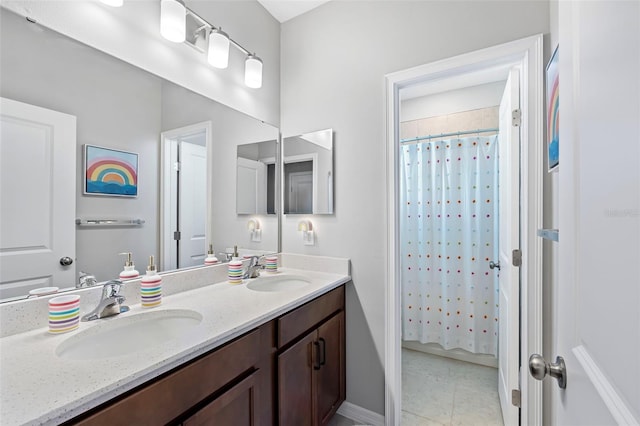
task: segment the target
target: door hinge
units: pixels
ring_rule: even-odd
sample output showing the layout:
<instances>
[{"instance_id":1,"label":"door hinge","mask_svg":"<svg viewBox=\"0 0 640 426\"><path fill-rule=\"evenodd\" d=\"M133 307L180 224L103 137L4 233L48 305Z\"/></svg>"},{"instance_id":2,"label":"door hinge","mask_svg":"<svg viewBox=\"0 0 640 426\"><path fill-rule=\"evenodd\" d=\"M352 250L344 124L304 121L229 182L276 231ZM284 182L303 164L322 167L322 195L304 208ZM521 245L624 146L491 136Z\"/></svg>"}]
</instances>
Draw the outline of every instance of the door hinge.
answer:
<instances>
[{"instance_id":1,"label":"door hinge","mask_svg":"<svg viewBox=\"0 0 640 426\"><path fill-rule=\"evenodd\" d=\"M173 166L174 171L179 172L180 170L180 166L181 166L180 162L175 162Z\"/></svg>"},{"instance_id":2,"label":"door hinge","mask_svg":"<svg viewBox=\"0 0 640 426\"><path fill-rule=\"evenodd\" d=\"M512 399L512 405L519 408L521 407L521 391L518 389L513 389L511 393Z\"/></svg>"},{"instance_id":3,"label":"door hinge","mask_svg":"<svg viewBox=\"0 0 640 426\"><path fill-rule=\"evenodd\" d=\"M520 267L522 264L522 251L519 249L514 249L512 252L512 262L513 266Z\"/></svg>"},{"instance_id":4,"label":"door hinge","mask_svg":"<svg viewBox=\"0 0 640 426\"><path fill-rule=\"evenodd\" d=\"M174 234L174 240L178 241L181 240L181 232L179 231L175 231Z\"/></svg>"},{"instance_id":5,"label":"door hinge","mask_svg":"<svg viewBox=\"0 0 640 426\"><path fill-rule=\"evenodd\" d=\"M521 125L521 110L519 109L514 109L512 112L512 125L515 127L517 127Z\"/></svg>"}]
</instances>

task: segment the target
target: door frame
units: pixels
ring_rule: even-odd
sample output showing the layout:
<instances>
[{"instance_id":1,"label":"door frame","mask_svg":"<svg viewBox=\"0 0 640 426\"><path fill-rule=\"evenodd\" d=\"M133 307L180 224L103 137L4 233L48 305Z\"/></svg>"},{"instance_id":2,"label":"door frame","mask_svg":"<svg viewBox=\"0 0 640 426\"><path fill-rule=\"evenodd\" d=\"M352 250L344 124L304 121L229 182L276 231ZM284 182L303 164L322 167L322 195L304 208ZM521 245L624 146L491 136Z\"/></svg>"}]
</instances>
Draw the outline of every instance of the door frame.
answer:
<instances>
[{"instance_id":1,"label":"door frame","mask_svg":"<svg viewBox=\"0 0 640 426\"><path fill-rule=\"evenodd\" d=\"M521 283L521 323L520 338L521 344L520 365L526 367L520 369L521 397L521 424L542 425L542 385L528 374L527 363L529 353L542 353L542 241L537 236L537 230L542 228L543 175L544 171L543 150L544 97L543 93L543 35L540 34L385 75L386 90L387 152L386 175L387 228L385 274L387 284L385 298L385 425L400 425L402 397L401 378L401 301L398 223L399 175L398 161L400 126L399 117L400 89L439 79L461 77L485 69L501 65L519 66L521 75L521 152L520 159L521 235L522 265L520 269Z\"/></svg>"},{"instance_id":2,"label":"door frame","mask_svg":"<svg viewBox=\"0 0 640 426\"><path fill-rule=\"evenodd\" d=\"M204 131L205 135L207 159L207 196L206 209L207 207L205 230L206 240L210 242L212 235L211 215L213 210L211 188L213 188L213 163L209 160L213 158L212 121L205 121L162 132L160 136L160 165L161 173L159 199L160 260L157 264L158 270L166 270L165 264L170 263L172 253L170 247L173 237L173 232L171 220L171 214L172 198L164 193L172 187L170 173L172 166L172 159L171 150L173 141L180 137L199 133Z\"/></svg>"}]
</instances>

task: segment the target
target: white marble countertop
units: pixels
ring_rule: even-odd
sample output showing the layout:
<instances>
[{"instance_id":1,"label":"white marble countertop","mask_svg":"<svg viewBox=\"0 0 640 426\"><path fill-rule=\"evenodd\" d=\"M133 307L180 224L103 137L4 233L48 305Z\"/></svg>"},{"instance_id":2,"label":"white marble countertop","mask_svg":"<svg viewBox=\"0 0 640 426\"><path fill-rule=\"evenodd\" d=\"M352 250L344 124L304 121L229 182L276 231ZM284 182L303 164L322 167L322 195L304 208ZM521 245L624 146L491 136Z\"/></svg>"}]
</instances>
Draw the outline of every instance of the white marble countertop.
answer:
<instances>
[{"instance_id":1,"label":"white marble countertop","mask_svg":"<svg viewBox=\"0 0 640 426\"><path fill-rule=\"evenodd\" d=\"M247 287L247 279L242 284L234 285L223 282L164 297L161 306L145 310L138 304L130 306L130 311L111 318L81 323L80 329L60 335L51 335L46 327L0 338L0 423L4 426L30 424L57 424L74 417L202 354L296 307L349 281L350 277L345 275L287 268L280 268L279 275L301 275L310 280L310 284L299 289L276 292L253 291ZM188 309L200 313L204 319L193 330L181 337L126 355L87 361L61 359L56 354L56 348L67 339L105 321L119 321L119 317L170 309Z\"/></svg>"}]
</instances>

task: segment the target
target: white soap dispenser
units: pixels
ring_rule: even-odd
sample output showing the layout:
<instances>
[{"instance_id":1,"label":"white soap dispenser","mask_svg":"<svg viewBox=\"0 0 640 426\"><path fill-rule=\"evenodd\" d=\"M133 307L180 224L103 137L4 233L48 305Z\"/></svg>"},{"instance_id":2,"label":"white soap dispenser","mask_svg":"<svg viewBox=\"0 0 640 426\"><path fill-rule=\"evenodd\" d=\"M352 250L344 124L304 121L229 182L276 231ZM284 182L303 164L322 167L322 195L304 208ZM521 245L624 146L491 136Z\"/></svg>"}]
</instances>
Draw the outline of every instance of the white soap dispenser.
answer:
<instances>
[{"instance_id":1,"label":"white soap dispenser","mask_svg":"<svg viewBox=\"0 0 640 426\"><path fill-rule=\"evenodd\" d=\"M209 244L209 249L206 257L204 263L206 265L211 265L219 263L218 259L214 254L213 248L212 244Z\"/></svg>"},{"instance_id":2,"label":"white soap dispenser","mask_svg":"<svg viewBox=\"0 0 640 426\"><path fill-rule=\"evenodd\" d=\"M132 260L132 252L125 252L123 253L118 253L121 255L126 255L127 259L125 263L123 271L120 273L119 278L124 280L125 279L133 279L139 277L139 274L137 270L135 270L135 266Z\"/></svg>"},{"instance_id":3,"label":"white soap dispenser","mask_svg":"<svg viewBox=\"0 0 640 426\"><path fill-rule=\"evenodd\" d=\"M157 274L156 267L154 263L154 256L149 256L149 264L146 271L146 275L142 277L140 286L141 306L145 308L155 307L161 304L162 298L162 277Z\"/></svg>"}]
</instances>

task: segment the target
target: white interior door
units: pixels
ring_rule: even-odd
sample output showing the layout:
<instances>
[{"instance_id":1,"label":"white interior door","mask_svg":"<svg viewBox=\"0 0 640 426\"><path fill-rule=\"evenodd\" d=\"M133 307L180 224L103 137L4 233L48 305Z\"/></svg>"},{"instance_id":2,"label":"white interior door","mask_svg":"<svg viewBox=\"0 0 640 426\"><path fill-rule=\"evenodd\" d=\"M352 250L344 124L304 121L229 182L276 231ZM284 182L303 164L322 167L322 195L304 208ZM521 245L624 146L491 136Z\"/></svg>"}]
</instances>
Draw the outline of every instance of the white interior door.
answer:
<instances>
[{"instance_id":1,"label":"white interior door","mask_svg":"<svg viewBox=\"0 0 640 426\"><path fill-rule=\"evenodd\" d=\"M313 180L312 171L307 172L294 172L289 174L289 208L287 211L290 213L312 213L313 187Z\"/></svg>"},{"instance_id":2,"label":"white interior door","mask_svg":"<svg viewBox=\"0 0 640 426\"><path fill-rule=\"evenodd\" d=\"M207 177L207 147L181 141L180 146L179 210L179 227L181 235L179 246L180 268L189 266L202 265L206 256L207 249L206 234L206 214L207 186L203 184Z\"/></svg>"},{"instance_id":3,"label":"white interior door","mask_svg":"<svg viewBox=\"0 0 640 426\"><path fill-rule=\"evenodd\" d=\"M238 157L237 160L237 208L237 214L267 214L267 166L264 162Z\"/></svg>"},{"instance_id":4,"label":"white interior door","mask_svg":"<svg viewBox=\"0 0 640 426\"><path fill-rule=\"evenodd\" d=\"M547 362L555 361L556 356L564 357L568 381L565 390L553 385L554 423L560 425L640 425L640 112L640 2L606 2L559 2L560 46L560 104L559 227L559 274L554 293L557 305L553 327L558 332L554 352L544 355Z\"/></svg>"},{"instance_id":5,"label":"white interior door","mask_svg":"<svg viewBox=\"0 0 640 426\"><path fill-rule=\"evenodd\" d=\"M512 125L512 111L519 108L519 74L517 68L510 71L499 109L499 224L499 260L500 264L499 279L499 335L498 354L499 376L499 393L504 425L519 425L519 409L512 404L512 390L519 389L519 354L520 320L519 267L512 265L512 250L520 248L520 208L519 169L520 143L519 126Z\"/></svg>"},{"instance_id":6,"label":"white interior door","mask_svg":"<svg viewBox=\"0 0 640 426\"><path fill-rule=\"evenodd\" d=\"M0 299L25 295L30 289L49 286L74 287L76 280L74 263L66 266L61 264L61 258L67 257L75 261L75 249L76 127L76 118L73 116L0 97Z\"/></svg>"}]
</instances>

